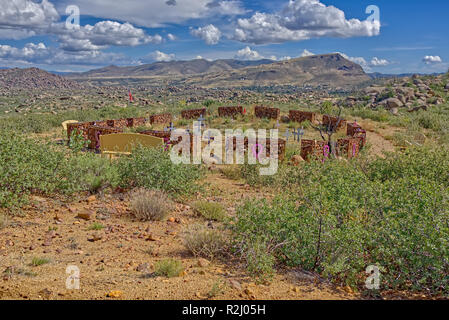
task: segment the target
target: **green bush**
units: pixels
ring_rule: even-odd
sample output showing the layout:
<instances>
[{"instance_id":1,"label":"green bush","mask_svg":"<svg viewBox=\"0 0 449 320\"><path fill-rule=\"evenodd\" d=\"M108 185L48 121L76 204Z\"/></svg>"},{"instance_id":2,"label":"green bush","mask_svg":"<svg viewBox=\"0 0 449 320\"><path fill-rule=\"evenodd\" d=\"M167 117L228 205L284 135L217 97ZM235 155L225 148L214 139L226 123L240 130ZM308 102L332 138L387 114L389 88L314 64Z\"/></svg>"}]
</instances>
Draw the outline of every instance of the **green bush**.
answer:
<instances>
[{"instance_id":1,"label":"green bush","mask_svg":"<svg viewBox=\"0 0 449 320\"><path fill-rule=\"evenodd\" d=\"M193 207L196 213L208 220L223 221L225 220L226 216L225 210L221 204L212 202L204 201L198 201L193 204Z\"/></svg>"},{"instance_id":2,"label":"green bush","mask_svg":"<svg viewBox=\"0 0 449 320\"><path fill-rule=\"evenodd\" d=\"M275 176L266 176L260 175L260 168L263 167L259 164L255 164L253 165L246 162L244 163L246 164L241 165L240 170L240 176L251 186L270 186L274 184L275 182Z\"/></svg>"},{"instance_id":3,"label":"green bush","mask_svg":"<svg viewBox=\"0 0 449 320\"><path fill-rule=\"evenodd\" d=\"M202 174L201 167L193 165L173 164L170 158L170 154L161 148L140 148L135 150L129 158L123 158L119 160L118 167L121 184L125 186L143 187L149 189L163 190L176 196L188 195L198 191L198 187L196 181L201 178Z\"/></svg>"},{"instance_id":4,"label":"green bush","mask_svg":"<svg viewBox=\"0 0 449 320\"><path fill-rule=\"evenodd\" d=\"M103 186L115 185L118 181L118 175L114 168L107 159L103 159L94 154L88 153L68 154L64 149L49 143L44 143L25 138L12 132L0 132L0 207L20 207L27 203L28 195L33 194L51 195L57 193L65 195L70 195L82 191L89 191L94 192Z\"/></svg>"},{"instance_id":5,"label":"green bush","mask_svg":"<svg viewBox=\"0 0 449 320\"><path fill-rule=\"evenodd\" d=\"M421 148L406 154L396 154L366 163L360 160L347 162L329 161L324 164L318 161L304 164L302 168L292 168L280 178L285 190L284 195L270 203L266 201L251 201L238 208L236 222L231 226L233 233L233 249L246 260L251 273L270 274L270 267L276 262L292 267L300 267L306 270L318 272L336 283L362 288L366 279L365 268L370 265L378 265L382 271L382 289L390 289L449 294L449 222L448 151L425 149Z\"/></svg>"},{"instance_id":6,"label":"green bush","mask_svg":"<svg viewBox=\"0 0 449 320\"><path fill-rule=\"evenodd\" d=\"M158 276L164 276L170 278L176 277L180 276L184 269L182 265L181 261L176 260L172 259L163 259L165 260L158 261L155 265L155 274Z\"/></svg>"}]
</instances>

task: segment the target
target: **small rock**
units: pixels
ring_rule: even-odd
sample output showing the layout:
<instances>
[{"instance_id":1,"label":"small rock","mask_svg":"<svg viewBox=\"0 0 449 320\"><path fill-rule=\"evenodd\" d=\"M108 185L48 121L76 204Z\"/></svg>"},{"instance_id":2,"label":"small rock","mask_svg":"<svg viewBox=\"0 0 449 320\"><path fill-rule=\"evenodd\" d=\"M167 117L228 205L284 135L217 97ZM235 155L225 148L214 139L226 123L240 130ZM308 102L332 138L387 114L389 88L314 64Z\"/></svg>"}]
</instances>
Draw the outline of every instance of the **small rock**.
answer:
<instances>
[{"instance_id":1,"label":"small rock","mask_svg":"<svg viewBox=\"0 0 449 320\"><path fill-rule=\"evenodd\" d=\"M253 292L250 288L246 288L244 291L244 293L248 295L249 296L253 296L254 294L254 290Z\"/></svg>"},{"instance_id":2,"label":"small rock","mask_svg":"<svg viewBox=\"0 0 449 320\"><path fill-rule=\"evenodd\" d=\"M210 264L211 263L207 260L202 258L198 260L198 266L204 268L209 266Z\"/></svg>"},{"instance_id":3,"label":"small rock","mask_svg":"<svg viewBox=\"0 0 449 320\"><path fill-rule=\"evenodd\" d=\"M291 160L291 163L295 166L297 166L302 165L300 164L306 161L299 155L294 155Z\"/></svg>"},{"instance_id":4,"label":"small rock","mask_svg":"<svg viewBox=\"0 0 449 320\"><path fill-rule=\"evenodd\" d=\"M52 295L52 291L50 291L50 290L46 288L44 289L40 291L39 290L39 295L41 295L43 297L48 299Z\"/></svg>"},{"instance_id":5,"label":"small rock","mask_svg":"<svg viewBox=\"0 0 449 320\"><path fill-rule=\"evenodd\" d=\"M87 221L91 220L91 218L92 214L87 212L83 213L79 213L76 218L82 219Z\"/></svg>"},{"instance_id":6,"label":"small rock","mask_svg":"<svg viewBox=\"0 0 449 320\"><path fill-rule=\"evenodd\" d=\"M88 241L93 242L99 241L102 240L103 237L99 234L95 234L89 238Z\"/></svg>"},{"instance_id":7,"label":"small rock","mask_svg":"<svg viewBox=\"0 0 449 320\"><path fill-rule=\"evenodd\" d=\"M152 234L151 234L147 237L146 241L152 241L154 242L160 240Z\"/></svg>"},{"instance_id":8,"label":"small rock","mask_svg":"<svg viewBox=\"0 0 449 320\"><path fill-rule=\"evenodd\" d=\"M117 290L113 291L112 291L106 294L106 297L113 298L119 298L124 294L121 291Z\"/></svg>"},{"instance_id":9,"label":"small rock","mask_svg":"<svg viewBox=\"0 0 449 320\"><path fill-rule=\"evenodd\" d=\"M242 286L241 286L240 282L239 282L236 280L230 279L229 282L232 288L236 289L236 290L240 291L242 290Z\"/></svg>"},{"instance_id":10,"label":"small rock","mask_svg":"<svg viewBox=\"0 0 449 320\"><path fill-rule=\"evenodd\" d=\"M141 272L148 273L149 271L149 267L150 267L148 263L145 263L138 265L136 269L136 271Z\"/></svg>"}]
</instances>

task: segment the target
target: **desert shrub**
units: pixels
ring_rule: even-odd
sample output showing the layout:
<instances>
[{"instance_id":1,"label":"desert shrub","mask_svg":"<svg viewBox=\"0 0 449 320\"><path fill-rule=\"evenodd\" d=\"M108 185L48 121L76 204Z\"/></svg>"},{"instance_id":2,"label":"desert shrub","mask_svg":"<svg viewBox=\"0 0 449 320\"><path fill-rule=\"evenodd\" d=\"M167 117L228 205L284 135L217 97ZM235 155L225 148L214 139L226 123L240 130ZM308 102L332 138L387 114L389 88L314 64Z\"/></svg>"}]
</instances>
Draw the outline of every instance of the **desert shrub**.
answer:
<instances>
[{"instance_id":1,"label":"desert shrub","mask_svg":"<svg viewBox=\"0 0 449 320\"><path fill-rule=\"evenodd\" d=\"M176 277L180 276L184 269L182 265L181 261L176 260L172 259L163 259L165 260L158 261L155 265L155 275L160 276L164 276L170 278Z\"/></svg>"},{"instance_id":2,"label":"desert shrub","mask_svg":"<svg viewBox=\"0 0 449 320\"><path fill-rule=\"evenodd\" d=\"M234 166L229 165L225 166L220 170L223 175L227 178L231 180L237 180L241 179L240 172L240 168L239 168L235 166Z\"/></svg>"},{"instance_id":3,"label":"desert shrub","mask_svg":"<svg viewBox=\"0 0 449 320\"><path fill-rule=\"evenodd\" d=\"M201 167L195 165L175 164L171 161L169 153L164 151L163 148L140 148L135 150L129 158L122 158L118 164L121 184L125 186L143 187L149 189L157 189L165 191L176 196L188 195L193 193L198 190L197 180L201 178L202 174Z\"/></svg>"},{"instance_id":4,"label":"desert shrub","mask_svg":"<svg viewBox=\"0 0 449 320\"><path fill-rule=\"evenodd\" d=\"M366 279L365 268L370 265L378 265L382 271L382 289L390 289L429 292L435 294L449 292L449 254L447 250L449 238L449 201L448 176L442 173L447 171L447 152L422 148L407 154L388 155L386 159L375 160L370 163L329 161L324 164L318 161L306 163L300 168L292 168L282 180L285 188L284 195L271 202L263 201L251 201L238 208L236 222L230 226L233 232L233 248L246 262L251 273L270 274L270 267L276 263L317 272L336 283L362 288Z\"/></svg>"},{"instance_id":5,"label":"desert shrub","mask_svg":"<svg viewBox=\"0 0 449 320\"><path fill-rule=\"evenodd\" d=\"M33 257L31 264L33 266L40 266L46 264L47 264L51 261L49 259L45 258L37 257Z\"/></svg>"},{"instance_id":6,"label":"desert shrub","mask_svg":"<svg viewBox=\"0 0 449 320\"><path fill-rule=\"evenodd\" d=\"M246 163L240 166L240 174L243 179L251 186L270 186L274 184L275 180L275 176L266 176L260 175L260 171L259 171L262 166L259 164L250 164Z\"/></svg>"},{"instance_id":7,"label":"desert shrub","mask_svg":"<svg viewBox=\"0 0 449 320\"><path fill-rule=\"evenodd\" d=\"M195 224L186 228L183 233L182 237L184 246L196 257L202 257L208 259L213 259L224 255L227 250L227 246L225 238L221 230L212 229L200 224Z\"/></svg>"},{"instance_id":8,"label":"desert shrub","mask_svg":"<svg viewBox=\"0 0 449 320\"><path fill-rule=\"evenodd\" d=\"M167 215L171 209L171 201L166 193L161 191L153 190L139 189L132 194L130 203L131 209L134 215L139 219L143 221L160 221L164 219Z\"/></svg>"},{"instance_id":9,"label":"desert shrub","mask_svg":"<svg viewBox=\"0 0 449 320\"><path fill-rule=\"evenodd\" d=\"M0 132L0 207L20 207L26 203L30 193L48 195L57 194L70 195L82 191L91 191L99 188L99 185L110 185L116 183L117 179L116 171L107 160L90 153L82 154L67 154L63 149L48 143L44 143L23 137L12 132Z\"/></svg>"},{"instance_id":10,"label":"desert shrub","mask_svg":"<svg viewBox=\"0 0 449 320\"><path fill-rule=\"evenodd\" d=\"M96 230L96 231L104 229L104 226L101 224L97 222L95 222L90 226L89 226L88 230Z\"/></svg>"},{"instance_id":11,"label":"desert shrub","mask_svg":"<svg viewBox=\"0 0 449 320\"><path fill-rule=\"evenodd\" d=\"M205 201L198 201L193 204L193 207L196 213L208 220L223 221L225 220L226 216L226 214L224 209L222 205L218 203Z\"/></svg>"},{"instance_id":12,"label":"desert shrub","mask_svg":"<svg viewBox=\"0 0 449 320\"><path fill-rule=\"evenodd\" d=\"M78 130L73 130L70 137L68 147L76 153L81 151L85 148L87 148L90 143L90 140L86 140L81 132L76 131Z\"/></svg>"},{"instance_id":13,"label":"desert shrub","mask_svg":"<svg viewBox=\"0 0 449 320\"><path fill-rule=\"evenodd\" d=\"M423 178L429 181L449 187L449 177L447 173L447 168L449 168L449 150L443 148L439 149L425 148L409 148L405 154L391 154L385 159L378 159L370 163L367 172L371 180L377 180L383 182L390 180L394 180L405 177L414 179L419 178Z\"/></svg>"}]
</instances>

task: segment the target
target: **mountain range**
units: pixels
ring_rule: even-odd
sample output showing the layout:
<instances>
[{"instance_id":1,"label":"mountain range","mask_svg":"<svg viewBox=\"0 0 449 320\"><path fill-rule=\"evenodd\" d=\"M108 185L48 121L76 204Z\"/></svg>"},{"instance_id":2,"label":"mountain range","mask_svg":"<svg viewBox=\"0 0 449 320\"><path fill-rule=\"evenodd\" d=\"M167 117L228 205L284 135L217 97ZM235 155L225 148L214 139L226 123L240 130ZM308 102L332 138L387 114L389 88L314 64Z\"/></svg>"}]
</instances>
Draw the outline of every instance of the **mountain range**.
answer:
<instances>
[{"instance_id":1,"label":"mountain range","mask_svg":"<svg viewBox=\"0 0 449 320\"><path fill-rule=\"evenodd\" d=\"M152 64L125 67L111 66L86 72L67 74L66 77L79 80L130 78L135 79L150 79L156 81L168 81L174 84L184 84L208 87L231 87L279 85L344 87L357 85L371 79L364 71L362 67L338 54L317 55L281 61L266 60L250 61L241 61L232 59L211 61L200 59L185 61L157 62Z\"/></svg>"}]
</instances>

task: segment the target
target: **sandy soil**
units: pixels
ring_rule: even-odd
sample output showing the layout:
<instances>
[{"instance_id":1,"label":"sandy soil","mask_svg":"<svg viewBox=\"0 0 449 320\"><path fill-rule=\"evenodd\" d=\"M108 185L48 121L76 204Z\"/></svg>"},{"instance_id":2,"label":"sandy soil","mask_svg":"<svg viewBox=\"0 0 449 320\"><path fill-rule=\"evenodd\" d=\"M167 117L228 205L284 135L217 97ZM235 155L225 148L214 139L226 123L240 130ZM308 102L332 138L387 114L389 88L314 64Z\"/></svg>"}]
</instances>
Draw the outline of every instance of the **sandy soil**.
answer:
<instances>
[{"instance_id":1,"label":"sandy soil","mask_svg":"<svg viewBox=\"0 0 449 320\"><path fill-rule=\"evenodd\" d=\"M332 286L313 275L296 270L281 270L270 285L258 285L250 278L238 261L213 261L209 264L194 257L183 246L180 234L185 226L195 223L208 223L196 215L188 205L178 204L170 216L177 219L180 223L167 221L157 222L141 222L133 219L126 194L113 194L88 198L66 205L61 205L58 201L34 197L34 205L26 209L23 217L13 218L9 226L0 231L0 299L191 299L349 299L358 298L349 290ZM220 174L216 173L211 176L210 194L217 194L208 198L223 203L231 215L237 203L247 197L269 197L268 194L259 193L240 183L223 178ZM154 263L165 258L173 258L182 261L185 271L182 276L170 279L152 276ZM66 281L69 275L65 272L68 266L76 266L80 271L80 290L66 290ZM48 258L48 263L38 266L31 266L33 258ZM219 283L223 291L212 297L208 297L215 283ZM105 228L99 231L89 230L94 222L101 223ZM89 213L92 219L88 221L76 217L80 213ZM112 292L115 297L106 297Z\"/></svg>"}]
</instances>

